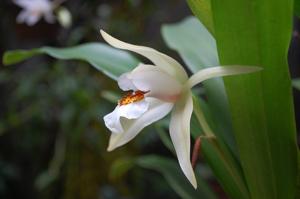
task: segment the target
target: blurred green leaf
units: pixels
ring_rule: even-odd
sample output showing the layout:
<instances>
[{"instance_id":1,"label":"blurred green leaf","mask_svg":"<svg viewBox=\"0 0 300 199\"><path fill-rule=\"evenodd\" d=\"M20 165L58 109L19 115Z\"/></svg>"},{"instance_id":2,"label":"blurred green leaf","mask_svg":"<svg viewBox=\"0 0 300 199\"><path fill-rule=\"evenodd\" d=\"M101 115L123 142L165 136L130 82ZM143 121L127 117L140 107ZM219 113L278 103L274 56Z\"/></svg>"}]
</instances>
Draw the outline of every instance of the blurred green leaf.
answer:
<instances>
[{"instance_id":1,"label":"blurred green leaf","mask_svg":"<svg viewBox=\"0 0 300 199\"><path fill-rule=\"evenodd\" d=\"M117 104L119 99L122 97L117 93L109 90L104 90L102 91L101 92L101 97L114 104Z\"/></svg>"},{"instance_id":2,"label":"blurred green leaf","mask_svg":"<svg viewBox=\"0 0 300 199\"><path fill-rule=\"evenodd\" d=\"M297 172L297 149L295 121L291 85L287 60L287 53L291 38L293 11L293 0L229 0L225 2L221 0L212 0L213 15L216 38L221 65L239 64L244 65L254 65L263 67L262 72L240 76L224 78L227 94L229 99L236 141L245 178L252 198L295 199Z\"/></svg>"},{"instance_id":3,"label":"blurred green leaf","mask_svg":"<svg viewBox=\"0 0 300 199\"><path fill-rule=\"evenodd\" d=\"M155 126L156 131L160 138L160 139L165 146L174 154L175 154L175 150L172 142L169 136L168 137L168 132L164 131L162 123L161 125L157 124Z\"/></svg>"},{"instance_id":4,"label":"blurred green leaf","mask_svg":"<svg viewBox=\"0 0 300 199\"><path fill-rule=\"evenodd\" d=\"M211 4L211 0L187 0L188 4L191 9L193 13L205 26L209 31L209 32L213 34L214 30L213 20L212 15Z\"/></svg>"},{"instance_id":5,"label":"blurred green leaf","mask_svg":"<svg viewBox=\"0 0 300 199\"><path fill-rule=\"evenodd\" d=\"M188 17L188 18L179 23L171 25L164 25L162 29L162 33L165 41L170 48L176 50L180 55L190 70L194 73L204 68L219 65L219 61L215 39L213 37L207 30L203 24L194 17ZM203 82L208 100L209 109L211 110L213 129L216 134L228 145L233 153L237 156L237 151L235 145L234 137L232 133L232 127L231 123L227 97L225 91L223 80L220 78L215 78Z\"/></svg>"},{"instance_id":6,"label":"blurred green leaf","mask_svg":"<svg viewBox=\"0 0 300 199\"><path fill-rule=\"evenodd\" d=\"M300 17L300 0L294 0L294 14L299 17Z\"/></svg>"},{"instance_id":7,"label":"blurred green leaf","mask_svg":"<svg viewBox=\"0 0 300 199\"><path fill-rule=\"evenodd\" d=\"M39 191L40 189L40 191L44 189L57 180L58 176L56 175L52 175L47 172L49 171L45 171L45 172L40 173L36 179L35 182L35 186Z\"/></svg>"},{"instance_id":8,"label":"blurred green leaf","mask_svg":"<svg viewBox=\"0 0 300 199\"><path fill-rule=\"evenodd\" d=\"M44 189L52 183L58 178L59 178L61 168L65 160L66 144L66 139L64 133L60 132L59 132L56 139L55 146L54 154L52 159L49 163L49 166L47 170L43 172L36 178L35 182L35 186L40 190Z\"/></svg>"},{"instance_id":9,"label":"blurred green leaf","mask_svg":"<svg viewBox=\"0 0 300 199\"><path fill-rule=\"evenodd\" d=\"M226 192L231 198L236 199L245 199L249 198L247 186L244 180L242 171L239 162L233 157L228 148L218 137L214 139L203 137L201 139L202 146L201 144L202 153L213 171L218 180ZM206 102L194 96L193 98L194 104L194 113L192 117L191 124L191 134L195 139L202 135L203 136L203 132L205 129L200 126L198 120L204 117L198 114L204 114L207 121L209 125L212 123L210 114L210 110ZM199 112L200 108L202 111L202 113Z\"/></svg>"},{"instance_id":10,"label":"blurred green leaf","mask_svg":"<svg viewBox=\"0 0 300 199\"><path fill-rule=\"evenodd\" d=\"M121 178L134 166L135 161L136 160L130 157L120 157L113 162L109 172L109 178L111 178L113 180L117 180Z\"/></svg>"},{"instance_id":11,"label":"blurred green leaf","mask_svg":"<svg viewBox=\"0 0 300 199\"><path fill-rule=\"evenodd\" d=\"M131 70L138 65L138 60L128 53L114 48L102 43L88 43L77 46L68 48L63 48L43 47L30 50L19 50L9 51L4 54L3 59L3 64L6 65L15 64L32 57L37 55L46 54L55 58L60 59L66 60L73 59L85 61L89 63L97 69L101 71L105 74L114 79L115 79L123 73Z\"/></svg>"},{"instance_id":12,"label":"blurred green leaf","mask_svg":"<svg viewBox=\"0 0 300 199\"><path fill-rule=\"evenodd\" d=\"M293 86L300 91L300 78L296 78L298 79L293 79L292 82Z\"/></svg>"},{"instance_id":13,"label":"blurred green leaf","mask_svg":"<svg viewBox=\"0 0 300 199\"><path fill-rule=\"evenodd\" d=\"M297 186L296 197L294 198L300 198L300 153L298 150L298 173L297 182Z\"/></svg>"},{"instance_id":14,"label":"blurred green leaf","mask_svg":"<svg viewBox=\"0 0 300 199\"><path fill-rule=\"evenodd\" d=\"M215 66L219 65L218 53L215 39L201 22L194 17L188 17L182 21L178 23L172 24L164 24L162 27L161 32L165 41L170 48L177 51L188 67L193 73L197 72L201 69L208 67Z\"/></svg>"},{"instance_id":15,"label":"blurred green leaf","mask_svg":"<svg viewBox=\"0 0 300 199\"><path fill-rule=\"evenodd\" d=\"M199 175L196 171L196 176L198 184L198 188L194 189L183 174L177 162L171 159L158 156L154 155L149 155L147 156L143 156L138 158L136 162L141 167L154 170L162 174L167 181L170 185L177 193L181 198L186 199L194 199L198 198L207 199L216 199L216 197L208 186Z\"/></svg>"}]
</instances>

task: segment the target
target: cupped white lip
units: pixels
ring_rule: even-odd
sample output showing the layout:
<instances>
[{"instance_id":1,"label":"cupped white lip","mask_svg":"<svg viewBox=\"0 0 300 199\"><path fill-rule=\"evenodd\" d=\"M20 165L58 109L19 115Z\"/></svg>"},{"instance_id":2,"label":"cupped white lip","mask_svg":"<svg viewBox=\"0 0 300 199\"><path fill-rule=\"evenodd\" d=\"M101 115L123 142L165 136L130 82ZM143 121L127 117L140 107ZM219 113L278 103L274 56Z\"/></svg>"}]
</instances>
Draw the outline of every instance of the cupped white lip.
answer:
<instances>
[{"instance_id":1,"label":"cupped white lip","mask_svg":"<svg viewBox=\"0 0 300 199\"><path fill-rule=\"evenodd\" d=\"M136 102L125 105L118 105L114 110L114 111L108 114L104 117L104 120L105 124L110 131L114 133L123 133L124 131L123 124L122 126L121 120L122 116L123 118L132 119L136 119L142 116L149 108L149 104L150 103L145 100L141 100L141 101Z\"/></svg>"},{"instance_id":2,"label":"cupped white lip","mask_svg":"<svg viewBox=\"0 0 300 199\"><path fill-rule=\"evenodd\" d=\"M167 115L171 110L173 106L173 103L166 103L160 100L154 98L148 97L150 98L146 98L146 100L149 104L149 108L146 112L136 119L134 119L130 120L125 118L121 118L121 122L123 130L123 132L121 133L112 133L110 137L109 145L107 150L110 151L127 143L135 137L142 129L151 124L161 119Z\"/></svg>"}]
</instances>

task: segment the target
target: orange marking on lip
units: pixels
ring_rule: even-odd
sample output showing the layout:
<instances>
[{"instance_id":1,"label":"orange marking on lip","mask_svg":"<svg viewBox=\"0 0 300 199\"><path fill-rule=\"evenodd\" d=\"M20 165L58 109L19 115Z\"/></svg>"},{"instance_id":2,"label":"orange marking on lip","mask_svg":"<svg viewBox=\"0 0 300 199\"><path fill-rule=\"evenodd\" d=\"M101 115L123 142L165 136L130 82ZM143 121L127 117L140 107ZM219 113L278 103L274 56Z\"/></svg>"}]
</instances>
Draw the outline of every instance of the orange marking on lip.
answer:
<instances>
[{"instance_id":1,"label":"orange marking on lip","mask_svg":"<svg viewBox=\"0 0 300 199\"><path fill-rule=\"evenodd\" d=\"M125 105L136 102L140 101L144 99L144 95L150 91L148 91L146 92L138 90L139 91L133 91L129 92L124 96L120 99L118 103L120 106Z\"/></svg>"}]
</instances>

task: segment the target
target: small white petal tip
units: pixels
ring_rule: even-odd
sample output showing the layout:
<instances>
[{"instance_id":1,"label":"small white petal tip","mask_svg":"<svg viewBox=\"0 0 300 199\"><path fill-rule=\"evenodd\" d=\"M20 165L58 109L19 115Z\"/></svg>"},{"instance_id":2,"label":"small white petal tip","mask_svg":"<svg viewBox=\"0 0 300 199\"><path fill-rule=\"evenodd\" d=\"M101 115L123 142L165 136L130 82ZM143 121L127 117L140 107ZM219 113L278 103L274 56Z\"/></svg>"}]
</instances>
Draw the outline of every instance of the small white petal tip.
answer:
<instances>
[{"instance_id":1,"label":"small white petal tip","mask_svg":"<svg viewBox=\"0 0 300 199\"><path fill-rule=\"evenodd\" d=\"M197 182L193 182L192 185L194 188L195 189L197 189Z\"/></svg>"},{"instance_id":2,"label":"small white petal tip","mask_svg":"<svg viewBox=\"0 0 300 199\"><path fill-rule=\"evenodd\" d=\"M104 34L108 34L102 29L100 29L100 33L103 37Z\"/></svg>"},{"instance_id":3,"label":"small white petal tip","mask_svg":"<svg viewBox=\"0 0 300 199\"><path fill-rule=\"evenodd\" d=\"M107 41L107 39L111 37L111 36L102 29L100 29L100 33L104 40Z\"/></svg>"},{"instance_id":4,"label":"small white petal tip","mask_svg":"<svg viewBox=\"0 0 300 199\"><path fill-rule=\"evenodd\" d=\"M117 148L118 148L118 147L117 143L116 143L112 141L112 137L111 136L107 149L108 152L111 152Z\"/></svg>"},{"instance_id":5,"label":"small white petal tip","mask_svg":"<svg viewBox=\"0 0 300 199\"><path fill-rule=\"evenodd\" d=\"M108 152L110 152L114 150L114 148L110 146L108 146L107 149Z\"/></svg>"}]
</instances>

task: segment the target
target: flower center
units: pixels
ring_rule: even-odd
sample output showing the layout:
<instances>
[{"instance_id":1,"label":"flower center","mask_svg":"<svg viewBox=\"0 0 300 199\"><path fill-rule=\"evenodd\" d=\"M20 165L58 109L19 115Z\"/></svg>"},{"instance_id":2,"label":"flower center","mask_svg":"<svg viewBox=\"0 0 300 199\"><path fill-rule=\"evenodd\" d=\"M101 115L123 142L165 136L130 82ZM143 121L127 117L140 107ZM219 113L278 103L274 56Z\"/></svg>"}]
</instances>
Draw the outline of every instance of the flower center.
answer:
<instances>
[{"instance_id":1,"label":"flower center","mask_svg":"<svg viewBox=\"0 0 300 199\"><path fill-rule=\"evenodd\" d=\"M144 95L150 91L148 91L146 92L138 90L139 91L133 91L129 92L118 101L118 103L120 106L125 105L136 102L140 101L144 99Z\"/></svg>"}]
</instances>

